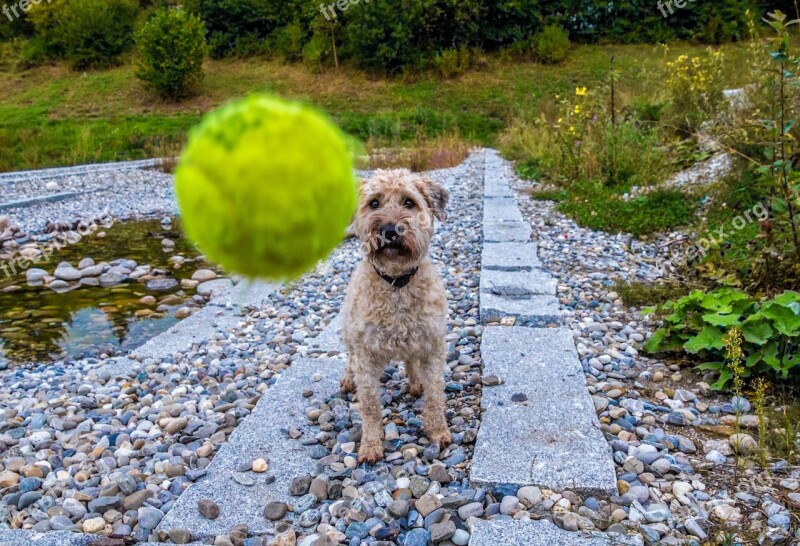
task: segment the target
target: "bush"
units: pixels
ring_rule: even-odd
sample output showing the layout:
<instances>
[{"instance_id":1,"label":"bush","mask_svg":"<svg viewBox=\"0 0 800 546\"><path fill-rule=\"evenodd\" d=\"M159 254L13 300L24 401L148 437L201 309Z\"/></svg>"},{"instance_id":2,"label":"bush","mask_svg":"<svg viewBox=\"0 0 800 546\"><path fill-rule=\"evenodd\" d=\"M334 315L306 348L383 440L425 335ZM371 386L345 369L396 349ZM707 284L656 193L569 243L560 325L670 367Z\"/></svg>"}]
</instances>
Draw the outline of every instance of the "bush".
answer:
<instances>
[{"instance_id":1,"label":"bush","mask_svg":"<svg viewBox=\"0 0 800 546\"><path fill-rule=\"evenodd\" d=\"M638 127L634 122L624 122L616 126L608 126L603 137L603 141L599 147L599 162L602 178L606 185L622 187L639 187L655 185L663 181L667 168L667 158L659 144L657 132L650 129Z\"/></svg>"},{"instance_id":2,"label":"bush","mask_svg":"<svg viewBox=\"0 0 800 546\"><path fill-rule=\"evenodd\" d=\"M538 60L545 64L558 64L564 61L567 57L571 46L569 37L566 31L559 27L554 25L549 25L533 37L533 46Z\"/></svg>"},{"instance_id":3,"label":"bush","mask_svg":"<svg viewBox=\"0 0 800 546\"><path fill-rule=\"evenodd\" d=\"M733 376L732 363L727 360L724 337L735 328L741 330L744 377L768 372L787 378L800 364L800 360L796 356L800 347L800 293L788 291L770 300L752 298L743 292L726 288L711 292L695 291L681 299L644 311L650 313L656 312L664 316L664 326L654 334L644 347L651 352L665 352L684 351L702 360L701 369L714 371L719 374L719 380L713 387L722 389Z\"/></svg>"},{"instance_id":4,"label":"bush","mask_svg":"<svg viewBox=\"0 0 800 546\"><path fill-rule=\"evenodd\" d=\"M461 75L471 67L473 54L469 49L463 47L458 49L452 49L446 50L437 55L435 63L438 70L442 77L447 78L454 78Z\"/></svg>"},{"instance_id":5,"label":"bush","mask_svg":"<svg viewBox=\"0 0 800 546\"><path fill-rule=\"evenodd\" d=\"M158 10L137 34L137 41L140 57L136 73L137 77L144 81L162 97L174 99L185 98L195 91L203 78L202 64L207 50L205 42L205 27L198 17L180 8L163 8Z\"/></svg>"},{"instance_id":6,"label":"bush","mask_svg":"<svg viewBox=\"0 0 800 546\"><path fill-rule=\"evenodd\" d=\"M208 42L211 56L216 59L234 56L242 57L267 52L271 43L277 46L281 52L293 58L299 58L305 41L308 37L302 29L311 28L311 23L319 14L319 6L307 0L186 0L185 5L187 10L199 16L206 25Z\"/></svg>"},{"instance_id":7,"label":"bush","mask_svg":"<svg viewBox=\"0 0 800 546\"><path fill-rule=\"evenodd\" d=\"M56 27L55 34L62 44L67 57L75 69L81 69L112 66L119 63L120 56L133 42L134 27L139 10L138 5L134 0L69 0L64 7L63 18Z\"/></svg>"},{"instance_id":8,"label":"bush","mask_svg":"<svg viewBox=\"0 0 800 546\"><path fill-rule=\"evenodd\" d=\"M32 63L37 64L44 58L56 58L63 57L66 52L64 38L61 32L61 25L66 16L68 5L68 0L54 0L50 2L43 2L31 5L28 13L28 17L33 25L35 34L32 40L31 51L25 55Z\"/></svg>"}]
</instances>

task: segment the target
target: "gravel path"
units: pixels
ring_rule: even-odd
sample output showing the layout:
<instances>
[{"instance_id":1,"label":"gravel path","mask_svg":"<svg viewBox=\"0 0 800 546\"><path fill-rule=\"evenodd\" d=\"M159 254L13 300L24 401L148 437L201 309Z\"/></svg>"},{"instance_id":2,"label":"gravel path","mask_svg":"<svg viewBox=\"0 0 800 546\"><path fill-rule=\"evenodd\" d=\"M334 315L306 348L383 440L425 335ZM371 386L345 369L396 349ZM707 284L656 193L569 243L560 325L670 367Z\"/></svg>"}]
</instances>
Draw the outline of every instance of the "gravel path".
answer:
<instances>
[{"instance_id":1,"label":"gravel path","mask_svg":"<svg viewBox=\"0 0 800 546\"><path fill-rule=\"evenodd\" d=\"M46 231L49 221L72 224L81 221L89 222L98 217L109 215L117 220L122 220L158 214L173 214L177 212L171 175L155 170L134 169L118 171L95 171L44 178L30 178L7 181L0 180L0 188L2 192L2 203L63 193L78 193L78 196L53 202L38 203L28 206L4 209L3 213L24 232L35 234Z\"/></svg>"},{"instance_id":2,"label":"gravel path","mask_svg":"<svg viewBox=\"0 0 800 546\"><path fill-rule=\"evenodd\" d=\"M357 466L353 455L360 428L357 406L341 393L310 404L305 413L319 433L302 439L288 429L286 441L309 442L325 462L314 475L294 477L292 506L268 506L279 535L256 538L240 527L216 538L214 544L283 545L373 544L380 546L466 545L470 541L469 519L547 519L568 530L635 531L651 544L699 543L728 524L745 529L762 544L773 544L799 532L787 506L800 503L800 471L777 462L768 487L735 491L731 485L710 483L704 475L733 465L728 439L699 439L698 424L723 425L734 409L730 401L708 400L704 383L679 387L684 371L640 356L639 346L653 328L633 310L625 308L613 290L614 279L651 280L662 274L653 262L657 248L621 237L584 230L554 211L553 205L520 197L521 208L532 224L542 263L559 279L558 296L566 312L604 433L614 452L620 495L608 498L582 497L570 491L558 493L536 487L472 489L466 481L479 419L482 378L478 302L481 247L482 152L474 154L460 167L429 173L452 190L451 217L440 229L431 251L446 278L448 293L447 417L456 442L441 453L424 438L418 407L406 396L407 382L402 367L388 367L384 376L385 433L392 446L384 462L372 467ZM159 536L153 531L184 490L203 475L218 449L281 373L298 358L338 355L311 350L313 339L338 315L348 278L359 257L355 241L342 244L324 264L298 282L275 293L264 306L244 310L236 323L182 354L145 359L129 368L109 367L103 360L22 366L2 374L0 384L0 529L67 530L131 536L137 541L189 541L187 533ZM174 210L169 176L151 170L81 176L84 187L95 192L86 200L37 205L11 216L31 230L43 229L48 219L85 219L85 214L109 212L118 217ZM61 190L79 189L67 176ZM760 474L750 468L742 473L750 479ZM213 498L202 510L213 516ZM102 190L108 180L118 180L112 189ZM284 521L287 509L299 517Z\"/></svg>"},{"instance_id":3,"label":"gravel path","mask_svg":"<svg viewBox=\"0 0 800 546\"><path fill-rule=\"evenodd\" d=\"M25 528L41 531L65 529L106 534L131 535L137 540L157 539L152 531L188 484L202 476L215 452L283 369L308 352L308 343L338 312L349 275L359 257L356 243L350 240L335 251L328 261L297 283L274 295L267 306L244 313L238 324L176 358L145 359L138 368L111 375L99 360L65 364L19 366L0 377L0 492L0 527ZM462 445L471 443L477 431L477 399L461 392L475 387L473 373L481 365L476 354L479 340L477 288L480 251L480 193L472 189L482 168L481 155L456 169L430 173L453 190L452 218L441 230L433 253L436 260L444 261L451 305L449 342L452 376L447 388L451 395L449 418L462 432L457 436ZM402 402L403 375L390 369L389 391L399 418L412 419L412 408ZM166 207L169 191L165 183L163 194L143 203L134 199L127 205L135 214L151 206ZM455 445L450 464L463 476L466 448ZM140 172L142 188L152 179L162 185L162 174Z\"/></svg>"},{"instance_id":4,"label":"gravel path","mask_svg":"<svg viewBox=\"0 0 800 546\"><path fill-rule=\"evenodd\" d=\"M738 404L744 414L742 419L752 425L758 422L747 399L738 401L712 393L707 383L692 371L640 355L641 344L657 326L642 318L639 309L627 308L613 288L618 280L651 282L664 276L658 265L659 247L622 234L613 235L582 228L555 210L555 204L526 198L530 183L518 179L516 183L521 208L531 223L543 265L559 279L558 296L563 306L571 313L565 324L573 330L587 382L607 439L613 450L621 496L600 503L617 526L638 529L648 543L668 544L701 543L725 532L740 533L740 539L755 544L797 543L800 538L800 524L789 512L800 508L800 470L781 460L763 470L749 461L734 479L734 451L728 437L732 432L734 404ZM683 238L679 233L659 237L660 242ZM749 435L745 444L754 443Z\"/></svg>"}]
</instances>

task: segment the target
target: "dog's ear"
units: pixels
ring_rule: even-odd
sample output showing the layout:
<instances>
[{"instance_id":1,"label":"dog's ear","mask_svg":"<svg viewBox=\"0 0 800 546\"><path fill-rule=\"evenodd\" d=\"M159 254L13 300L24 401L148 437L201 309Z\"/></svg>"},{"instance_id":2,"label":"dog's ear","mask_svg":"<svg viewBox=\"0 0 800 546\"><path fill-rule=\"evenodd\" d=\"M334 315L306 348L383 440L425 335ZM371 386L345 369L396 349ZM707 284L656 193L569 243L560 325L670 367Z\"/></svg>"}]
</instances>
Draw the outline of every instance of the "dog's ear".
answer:
<instances>
[{"instance_id":1,"label":"dog's ear","mask_svg":"<svg viewBox=\"0 0 800 546\"><path fill-rule=\"evenodd\" d=\"M447 218L446 206L449 200L449 191L441 185L424 177L421 181L421 190L436 219L444 222Z\"/></svg>"}]
</instances>

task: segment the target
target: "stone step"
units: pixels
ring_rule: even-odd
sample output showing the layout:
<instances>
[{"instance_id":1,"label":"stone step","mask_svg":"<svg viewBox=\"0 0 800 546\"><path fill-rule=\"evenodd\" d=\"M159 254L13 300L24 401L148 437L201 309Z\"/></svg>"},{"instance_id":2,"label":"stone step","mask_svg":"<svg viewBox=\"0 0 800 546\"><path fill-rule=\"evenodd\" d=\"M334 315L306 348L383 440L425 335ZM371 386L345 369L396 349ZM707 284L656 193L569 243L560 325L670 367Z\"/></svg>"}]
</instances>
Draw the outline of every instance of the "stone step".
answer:
<instances>
[{"instance_id":1,"label":"stone step","mask_svg":"<svg viewBox=\"0 0 800 546\"><path fill-rule=\"evenodd\" d=\"M488 198L484 200L484 210L483 221L491 223L500 222L522 222L523 218L515 198Z\"/></svg>"},{"instance_id":2,"label":"stone step","mask_svg":"<svg viewBox=\"0 0 800 546\"><path fill-rule=\"evenodd\" d=\"M474 486L492 487L509 484L518 486L533 485L558 491L569 490L586 494L617 495L616 477L610 449L599 428L593 403L585 386L585 381L571 332L565 329L543 329L491 326L484 330L481 347L485 376L498 376L503 382L500 386L484 387L482 401L482 419L472 463L470 480Z\"/></svg>"},{"instance_id":3,"label":"stone step","mask_svg":"<svg viewBox=\"0 0 800 546\"><path fill-rule=\"evenodd\" d=\"M484 243L527 242L531 242L532 230L530 224L526 222L519 222L514 221L510 222L484 222L483 229Z\"/></svg>"},{"instance_id":4,"label":"stone step","mask_svg":"<svg viewBox=\"0 0 800 546\"><path fill-rule=\"evenodd\" d=\"M497 322L506 317L516 317L516 325L538 327L563 324L564 314L556 297L557 281L548 274L538 269L527 271L482 270L480 282L480 299L481 319L484 324Z\"/></svg>"},{"instance_id":5,"label":"stone step","mask_svg":"<svg viewBox=\"0 0 800 546\"><path fill-rule=\"evenodd\" d=\"M643 539L639 536L597 532L571 532L563 530L546 520L533 521L515 520L507 517L488 521L476 521L471 527L472 532L469 546L623 546L643 546Z\"/></svg>"},{"instance_id":6,"label":"stone step","mask_svg":"<svg viewBox=\"0 0 800 546\"><path fill-rule=\"evenodd\" d=\"M310 436L314 434L314 429L308 425L305 410L312 400L303 396L304 391L313 390L314 397L322 399L337 392L345 364L343 360L325 359L299 359L290 366L260 400L250 415L243 420L214 458L208 469L208 474L189 487L162 520L157 530L164 533L171 529L185 529L191 531L194 540L204 539L228 532L235 524L247 524L251 533L262 534L272 530L274 524L263 516L265 504L274 501L292 504L289 488L293 478L313 473L315 465L310 446L305 446L299 441L289 441L283 430L295 428ZM233 476L241 463L250 462L261 456L269 460L269 471L263 474L245 473L256 481L254 486L246 486L234 481ZM198 500L211 499L220 507L220 516L214 520L203 519L198 510ZM322 378L318 382L311 379L316 373Z\"/></svg>"},{"instance_id":7,"label":"stone step","mask_svg":"<svg viewBox=\"0 0 800 546\"><path fill-rule=\"evenodd\" d=\"M481 268L482 272L488 270L515 271L532 271L541 267L541 263L538 258L537 253L537 245L532 242L521 243L508 242L504 243L484 243L482 253L482 263Z\"/></svg>"}]
</instances>

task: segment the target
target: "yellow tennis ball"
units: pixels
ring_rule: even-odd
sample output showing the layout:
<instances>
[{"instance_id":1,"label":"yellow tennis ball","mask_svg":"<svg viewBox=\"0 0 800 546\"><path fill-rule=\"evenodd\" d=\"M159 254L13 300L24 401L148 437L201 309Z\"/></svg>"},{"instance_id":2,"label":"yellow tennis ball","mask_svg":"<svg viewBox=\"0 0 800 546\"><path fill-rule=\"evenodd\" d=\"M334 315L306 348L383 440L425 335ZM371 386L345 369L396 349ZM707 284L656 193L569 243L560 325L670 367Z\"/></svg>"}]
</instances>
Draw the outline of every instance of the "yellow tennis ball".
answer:
<instances>
[{"instance_id":1,"label":"yellow tennis ball","mask_svg":"<svg viewBox=\"0 0 800 546\"><path fill-rule=\"evenodd\" d=\"M357 204L357 184L351 154L344 135L330 120L310 107L262 95L254 95L209 113L191 133L175 173L176 192L186 233L210 259L229 271L253 278L259 277L280 280L299 276L329 254L342 240Z\"/></svg>"}]
</instances>

